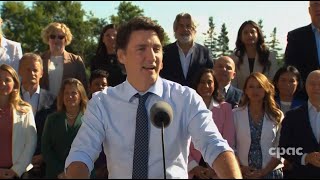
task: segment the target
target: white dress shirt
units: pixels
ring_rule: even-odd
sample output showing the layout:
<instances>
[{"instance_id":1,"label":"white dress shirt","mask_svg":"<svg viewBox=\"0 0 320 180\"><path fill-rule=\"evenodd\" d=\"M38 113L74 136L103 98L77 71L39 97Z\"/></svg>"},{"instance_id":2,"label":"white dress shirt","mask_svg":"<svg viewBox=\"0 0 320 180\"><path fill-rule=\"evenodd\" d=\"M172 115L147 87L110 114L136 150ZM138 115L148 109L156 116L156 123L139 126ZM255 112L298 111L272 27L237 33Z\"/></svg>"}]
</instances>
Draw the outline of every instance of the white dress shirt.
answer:
<instances>
[{"instance_id":1,"label":"white dress shirt","mask_svg":"<svg viewBox=\"0 0 320 180\"><path fill-rule=\"evenodd\" d=\"M133 96L138 92L127 80L123 83L114 87L109 87L100 92L96 93L89 102L83 117L83 123L73 143L65 164L66 169L72 161L78 161L84 162L91 171L100 152L102 141L108 164L109 178L132 178L132 171L134 148L136 113L138 106L138 99ZM173 119L171 124L164 130L164 134L166 161L166 172L167 178L188 178L188 170L187 166L188 162L189 149L191 138L196 148L202 152L205 161L212 164L219 154L225 151L233 151L222 137L217 128L212 118L212 113L207 108L201 97L192 89L171 81L166 80L159 77L154 85L147 91L152 93L146 101L146 108L149 116L150 109L153 104L161 100L165 101L170 104L173 109ZM148 178L163 178L162 146L161 145L161 130L149 123L149 132L150 136L149 141L149 171Z\"/></svg>"},{"instance_id":2,"label":"white dress shirt","mask_svg":"<svg viewBox=\"0 0 320 180\"><path fill-rule=\"evenodd\" d=\"M30 104L31 104L33 111L34 116L35 116L38 109L40 94L40 86L38 85L37 89L33 95L31 97L29 93L29 92L24 89L22 85L21 88L21 89L23 100L29 103Z\"/></svg>"},{"instance_id":3,"label":"white dress shirt","mask_svg":"<svg viewBox=\"0 0 320 180\"><path fill-rule=\"evenodd\" d=\"M64 65L64 61L63 56L51 56L51 57L48 64L48 68L49 84L49 90L53 95L57 97L61 86L63 74Z\"/></svg>"},{"instance_id":4,"label":"white dress shirt","mask_svg":"<svg viewBox=\"0 0 320 180\"><path fill-rule=\"evenodd\" d=\"M189 69L192 57L192 54L194 50L195 44L193 44L193 45L189 50L186 56L183 51L180 47L177 41L176 43L178 47L179 55L182 68L184 75L185 78L187 78L187 74Z\"/></svg>"}]
</instances>

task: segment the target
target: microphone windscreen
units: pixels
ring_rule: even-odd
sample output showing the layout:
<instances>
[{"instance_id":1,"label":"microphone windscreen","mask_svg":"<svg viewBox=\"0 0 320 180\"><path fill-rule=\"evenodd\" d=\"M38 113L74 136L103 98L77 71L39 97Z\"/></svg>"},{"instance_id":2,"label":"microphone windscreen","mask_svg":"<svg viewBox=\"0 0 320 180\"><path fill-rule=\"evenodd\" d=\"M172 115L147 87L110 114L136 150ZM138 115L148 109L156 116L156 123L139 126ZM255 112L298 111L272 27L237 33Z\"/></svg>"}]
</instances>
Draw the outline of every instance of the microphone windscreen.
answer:
<instances>
[{"instance_id":1,"label":"microphone windscreen","mask_svg":"<svg viewBox=\"0 0 320 180\"><path fill-rule=\"evenodd\" d=\"M173 112L172 108L167 102L163 101L159 101L153 105L150 110L151 121L154 126L158 128L162 128L162 126L165 128L169 126L173 119Z\"/></svg>"}]
</instances>

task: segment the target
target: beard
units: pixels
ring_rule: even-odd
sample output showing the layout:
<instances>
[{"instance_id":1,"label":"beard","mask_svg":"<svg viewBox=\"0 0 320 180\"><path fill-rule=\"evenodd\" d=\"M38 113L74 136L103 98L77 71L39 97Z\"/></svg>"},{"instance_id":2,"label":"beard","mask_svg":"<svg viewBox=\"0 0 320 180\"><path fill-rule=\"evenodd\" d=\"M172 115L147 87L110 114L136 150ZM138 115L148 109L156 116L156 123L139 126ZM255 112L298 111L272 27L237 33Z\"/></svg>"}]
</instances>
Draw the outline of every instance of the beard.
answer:
<instances>
[{"instance_id":1,"label":"beard","mask_svg":"<svg viewBox=\"0 0 320 180\"><path fill-rule=\"evenodd\" d=\"M185 44L190 43L194 40L193 39L191 35L181 35L183 36L177 35L177 39L180 43Z\"/></svg>"}]
</instances>

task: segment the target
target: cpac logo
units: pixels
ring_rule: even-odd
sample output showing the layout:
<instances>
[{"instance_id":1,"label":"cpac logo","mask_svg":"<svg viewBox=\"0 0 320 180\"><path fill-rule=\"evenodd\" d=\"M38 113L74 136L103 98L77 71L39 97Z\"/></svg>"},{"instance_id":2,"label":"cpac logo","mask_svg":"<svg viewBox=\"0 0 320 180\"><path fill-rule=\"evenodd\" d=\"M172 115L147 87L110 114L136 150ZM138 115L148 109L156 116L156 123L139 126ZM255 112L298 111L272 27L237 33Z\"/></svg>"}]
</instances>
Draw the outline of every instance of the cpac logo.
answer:
<instances>
[{"instance_id":1,"label":"cpac logo","mask_svg":"<svg viewBox=\"0 0 320 180\"><path fill-rule=\"evenodd\" d=\"M280 148L273 147L269 149L269 154L273 156L277 156L275 157L280 158L282 154L283 155L303 155L303 151L302 153L303 148L300 147L298 148L291 147L287 148L282 148L284 147Z\"/></svg>"}]
</instances>

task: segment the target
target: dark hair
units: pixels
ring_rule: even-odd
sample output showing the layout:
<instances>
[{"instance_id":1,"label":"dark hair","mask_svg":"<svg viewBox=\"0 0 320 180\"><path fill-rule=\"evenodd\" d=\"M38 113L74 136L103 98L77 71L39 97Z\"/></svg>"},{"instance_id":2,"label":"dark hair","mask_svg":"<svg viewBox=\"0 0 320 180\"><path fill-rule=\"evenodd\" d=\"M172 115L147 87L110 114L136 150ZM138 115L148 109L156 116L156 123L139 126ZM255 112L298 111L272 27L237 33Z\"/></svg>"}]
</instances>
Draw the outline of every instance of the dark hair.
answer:
<instances>
[{"instance_id":1,"label":"dark hair","mask_svg":"<svg viewBox=\"0 0 320 180\"><path fill-rule=\"evenodd\" d=\"M243 62L243 58L246 51L244 43L241 41L242 33L243 30L246 25L252 25L257 30L258 36L258 40L256 46L257 51L259 59L258 58L258 62L263 66L263 73L269 70L271 63L269 59L269 54L270 52L265 43L264 37L261 29L254 21L250 20L246 21L240 26L240 27L238 31L236 43L235 54L239 59L239 63L237 63L236 67L240 68L240 66Z\"/></svg>"},{"instance_id":2,"label":"dark hair","mask_svg":"<svg viewBox=\"0 0 320 180\"><path fill-rule=\"evenodd\" d=\"M93 81L94 80L98 78L105 78L107 79L109 75L109 73L107 71L99 69L95 69L97 70L92 71L90 75L89 81L90 85Z\"/></svg>"},{"instance_id":3,"label":"dark hair","mask_svg":"<svg viewBox=\"0 0 320 180\"><path fill-rule=\"evenodd\" d=\"M303 84L300 72L299 73L298 69L291 65L286 65L288 66L284 66L280 68L279 68L275 75L273 79L273 83L275 88L275 92L278 93L279 93L279 91L277 87L277 85L281 75L283 75L285 73L289 72L294 74L298 82L297 88L295 92L294 91L294 96L302 90L303 86Z\"/></svg>"},{"instance_id":4,"label":"dark hair","mask_svg":"<svg viewBox=\"0 0 320 180\"><path fill-rule=\"evenodd\" d=\"M109 25L104 26L100 34L97 50L96 51L96 55L106 55L108 54L106 45L105 44L103 41L104 35L105 32L110 29L116 29L116 25L112 24L107 24Z\"/></svg>"},{"instance_id":5,"label":"dark hair","mask_svg":"<svg viewBox=\"0 0 320 180\"><path fill-rule=\"evenodd\" d=\"M206 73L211 73L213 77L214 81L214 90L212 96L214 100L220 103L224 101L225 101L225 99L219 90L218 82L217 81L215 77L215 73L214 73L213 69L207 68L202 68L201 70L196 73L192 82L192 88L196 90L197 92L197 86L199 85L202 75Z\"/></svg>"},{"instance_id":6,"label":"dark hair","mask_svg":"<svg viewBox=\"0 0 320 180\"><path fill-rule=\"evenodd\" d=\"M146 17L143 17L139 16L141 17L136 17L125 23L121 25L118 29L116 41L116 49L126 49L131 35L134 31L143 30L152 30L156 32L162 45L163 45L164 41L164 29L150 18Z\"/></svg>"}]
</instances>

